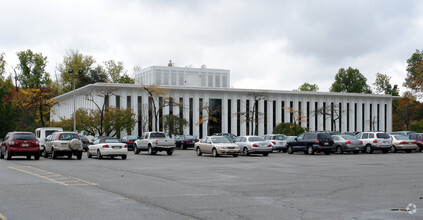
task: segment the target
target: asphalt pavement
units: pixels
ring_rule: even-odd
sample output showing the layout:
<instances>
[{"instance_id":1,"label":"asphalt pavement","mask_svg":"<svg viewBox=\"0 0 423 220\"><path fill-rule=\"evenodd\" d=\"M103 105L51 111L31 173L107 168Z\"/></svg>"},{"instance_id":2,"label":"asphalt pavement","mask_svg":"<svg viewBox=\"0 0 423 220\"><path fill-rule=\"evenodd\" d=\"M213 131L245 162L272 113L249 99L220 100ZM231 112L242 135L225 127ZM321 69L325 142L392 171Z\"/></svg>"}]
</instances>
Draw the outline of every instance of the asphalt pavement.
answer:
<instances>
[{"instance_id":1,"label":"asphalt pavement","mask_svg":"<svg viewBox=\"0 0 423 220\"><path fill-rule=\"evenodd\" d=\"M61 158L56 160L42 158L38 161L17 157L8 161L4 159L0 160L0 220L49 219L183 219L423 219L423 153L368 154L316 155L273 153L266 157L260 155L235 157L225 156L216 158L206 155L199 157L191 150L176 150L171 157L161 152L156 155L148 155L144 152L136 156L131 150L127 159L90 159L84 154L82 160Z\"/></svg>"}]
</instances>

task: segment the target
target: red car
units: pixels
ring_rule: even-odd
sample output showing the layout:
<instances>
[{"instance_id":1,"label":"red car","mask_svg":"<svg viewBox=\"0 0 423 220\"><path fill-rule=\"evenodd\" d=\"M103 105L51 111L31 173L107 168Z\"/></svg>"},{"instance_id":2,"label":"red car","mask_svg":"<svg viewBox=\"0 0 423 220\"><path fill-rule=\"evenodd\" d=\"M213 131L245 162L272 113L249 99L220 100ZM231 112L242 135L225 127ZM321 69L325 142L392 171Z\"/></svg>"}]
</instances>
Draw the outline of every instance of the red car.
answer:
<instances>
[{"instance_id":1,"label":"red car","mask_svg":"<svg viewBox=\"0 0 423 220\"><path fill-rule=\"evenodd\" d=\"M6 136L0 147L0 157L2 160L5 156L8 161L14 156L26 156L29 160L33 155L35 160L39 160L40 156L40 147L39 142L33 133L29 132L20 132L17 131L13 132L9 132Z\"/></svg>"}]
</instances>

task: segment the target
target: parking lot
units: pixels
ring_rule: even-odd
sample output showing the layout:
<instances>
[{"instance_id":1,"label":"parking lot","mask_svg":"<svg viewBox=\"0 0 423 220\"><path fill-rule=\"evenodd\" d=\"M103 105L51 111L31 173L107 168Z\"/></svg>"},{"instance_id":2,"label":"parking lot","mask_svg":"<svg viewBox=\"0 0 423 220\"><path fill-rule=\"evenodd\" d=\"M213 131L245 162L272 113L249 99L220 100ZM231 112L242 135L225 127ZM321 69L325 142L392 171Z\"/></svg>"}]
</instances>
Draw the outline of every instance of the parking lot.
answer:
<instances>
[{"instance_id":1,"label":"parking lot","mask_svg":"<svg viewBox=\"0 0 423 220\"><path fill-rule=\"evenodd\" d=\"M320 154L314 155L274 153L267 157L259 156L242 156L235 158L228 156L214 158L208 155L199 157L191 150L176 150L172 157L162 153L155 155L135 155L130 151L127 160L115 159L90 159L84 154L82 160L64 158L55 160L42 158L38 161L17 157L10 161L0 160L0 218L13 219L423 219L423 153L389 153L328 155ZM416 205L415 213L412 205L409 213L405 210L409 203Z\"/></svg>"}]
</instances>

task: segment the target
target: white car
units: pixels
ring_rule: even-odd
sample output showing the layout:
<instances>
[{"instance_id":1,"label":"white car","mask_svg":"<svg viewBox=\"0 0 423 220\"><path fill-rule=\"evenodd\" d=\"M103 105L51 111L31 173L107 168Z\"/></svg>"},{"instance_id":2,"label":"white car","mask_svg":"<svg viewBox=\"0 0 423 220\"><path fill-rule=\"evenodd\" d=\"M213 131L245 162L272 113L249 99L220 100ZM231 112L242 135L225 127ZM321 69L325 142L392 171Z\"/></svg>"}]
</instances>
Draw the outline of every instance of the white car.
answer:
<instances>
[{"instance_id":1,"label":"white car","mask_svg":"<svg viewBox=\"0 0 423 220\"><path fill-rule=\"evenodd\" d=\"M124 161L127 157L128 152L128 148L125 143L121 143L118 138L109 137L105 136L107 137L101 137L95 140L94 140L93 144L88 146L88 150L87 152L88 158L92 158L92 156L96 155L98 159L102 159L104 155L105 156L109 156L109 157L113 158L116 156L120 156Z\"/></svg>"},{"instance_id":2,"label":"white car","mask_svg":"<svg viewBox=\"0 0 423 220\"><path fill-rule=\"evenodd\" d=\"M240 149L238 145L231 142L228 138L221 136L209 136L201 139L200 141L195 143L194 148L198 156L202 156L202 154L212 154L214 158L215 157L222 155L231 155L234 157L238 157L239 153L240 153Z\"/></svg>"}]
</instances>

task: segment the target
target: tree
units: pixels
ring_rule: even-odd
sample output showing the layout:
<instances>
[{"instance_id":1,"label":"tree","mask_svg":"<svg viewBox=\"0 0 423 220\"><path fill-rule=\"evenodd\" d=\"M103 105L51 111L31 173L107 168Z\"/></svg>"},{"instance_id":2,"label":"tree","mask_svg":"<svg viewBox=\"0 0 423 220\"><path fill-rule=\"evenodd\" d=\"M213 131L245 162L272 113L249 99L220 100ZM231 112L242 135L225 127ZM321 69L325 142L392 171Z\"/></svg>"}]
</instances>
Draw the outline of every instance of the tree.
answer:
<instances>
[{"instance_id":1,"label":"tree","mask_svg":"<svg viewBox=\"0 0 423 220\"><path fill-rule=\"evenodd\" d=\"M169 114L163 117L164 127L165 132L170 136L173 135L182 135L183 133L183 131L184 127L189 123L183 118L181 118L177 116Z\"/></svg>"},{"instance_id":2,"label":"tree","mask_svg":"<svg viewBox=\"0 0 423 220\"><path fill-rule=\"evenodd\" d=\"M412 122L419 119L420 118L417 110L420 104L417 100L417 98L410 92L405 92L403 96L395 101L394 103L393 101L393 130L409 130Z\"/></svg>"},{"instance_id":3,"label":"tree","mask_svg":"<svg viewBox=\"0 0 423 220\"><path fill-rule=\"evenodd\" d=\"M294 136L298 135L300 133L295 133L299 130L298 129L297 127L301 127L300 124L306 122L307 118L306 116L302 115L300 111L293 108L285 107L283 107L283 109L287 109L292 117L293 123L290 123L294 126L290 128L294 131Z\"/></svg>"},{"instance_id":4,"label":"tree","mask_svg":"<svg viewBox=\"0 0 423 220\"><path fill-rule=\"evenodd\" d=\"M6 72L6 65L7 63L4 57L4 53L0 53L0 81L3 81L4 80L4 76L3 76Z\"/></svg>"},{"instance_id":5,"label":"tree","mask_svg":"<svg viewBox=\"0 0 423 220\"><path fill-rule=\"evenodd\" d=\"M161 88L156 84L152 84L154 85L143 85L142 88L148 93L151 103L150 108L155 120L155 122L152 127L152 130L155 131L159 129L160 121L161 121L160 116L160 111L165 107L171 105L178 105L181 107L181 104L173 101L170 97L164 95L168 92L168 89ZM182 108L179 109L181 109L182 112Z\"/></svg>"},{"instance_id":6,"label":"tree","mask_svg":"<svg viewBox=\"0 0 423 220\"><path fill-rule=\"evenodd\" d=\"M60 64L58 68L61 75L61 78L63 89L62 91L65 93L73 90L73 83L74 77L78 74L77 70L81 69L82 73L75 79L75 88L79 88L86 85L90 84L92 81L88 74L93 67L95 63L95 59L91 56L85 56L77 51L73 50L67 51L62 64ZM72 68L74 71L74 73L68 73L68 68Z\"/></svg>"},{"instance_id":7,"label":"tree","mask_svg":"<svg viewBox=\"0 0 423 220\"><path fill-rule=\"evenodd\" d=\"M9 131L15 130L17 121L18 114L17 110L13 104L12 106L12 102L6 102L5 99L6 99L8 95L8 91L4 87L0 87L0 137L4 137Z\"/></svg>"},{"instance_id":8,"label":"tree","mask_svg":"<svg viewBox=\"0 0 423 220\"><path fill-rule=\"evenodd\" d=\"M390 82L391 78L390 76L384 74L378 73L377 72L375 81L373 84L377 93L392 94L393 96L397 96L399 95L399 91L397 89L396 85L394 86L392 86Z\"/></svg>"},{"instance_id":9,"label":"tree","mask_svg":"<svg viewBox=\"0 0 423 220\"><path fill-rule=\"evenodd\" d=\"M218 109L213 109L213 106L206 102L204 106L202 106L201 111L205 111L205 114L201 115L199 120L196 124L196 126L201 125L205 123L207 124L207 134L210 135L211 135L211 130L213 127L210 122L214 122L215 123L219 122L220 118L216 116L220 113L220 110Z\"/></svg>"},{"instance_id":10,"label":"tree","mask_svg":"<svg viewBox=\"0 0 423 220\"><path fill-rule=\"evenodd\" d=\"M300 127L302 126L297 126L296 124L290 123L280 123L274 128L273 133L274 134L284 134L288 136L297 136L297 134L300 134L304 132L304 128Z\"/></svg>"},{"instance_id":11,"label":"tree","mask_svg":"<svg viewBox=\"0 0 423 220\"><path fill-rule=\"evenodd\" d=\"M335 81L332 85L330 89L331 92L337 92L358 93L371 93L370 87L366 84L367 80L359 71L358 69L354 69L350 67L349 68L345 70L344 68L339 69L339 70L335 77Z\"/></svg>"},{"instance_id":12,"label":"tree","mask_svg":"<svg viewBox=\"0 0 423 220\"><path fill-rule=\"evenodd\" d=\"M412 54L412 55L407 61L407 75L405 81L403 85L408 88L409 88L415 92L423 92L423 49L422 51L416 50L416 52Z\"/></svg>"},{"instance_id":13,"label":"tree","mask_svg":"<svg viewBox=\"0 0 423 220\"><path fill-rule=\"evenodd\" d=\"M299 91L312 91L316 92L320 89L319 88L317 84L313 84L305 83L303 84L299 87Z\"/></svg>"},{"instance_id":14,"label":"tree","mask_svg":"<svg viewBox=\"0 0 423 220\"><path fill-rule=\"evenodd\" d=\"M22 89L21 103L23 108L27 110L35 112L36 117L35 118L35 123L40 123L42 127L46 127L46 123L48 120L48 116L51 112L51 108L59 102L52 98L56 95L51 89L45 88L29 88L27 89Z\"/></svg>"},{"instance_id":15,"label":"tree","mask_svg":"<svg viewBox=\"0 0 423 220\"><path fill-rule=\"evenodd\" d=\"M23 88L39 88L44 87L51 82L49 75L45 70L47 62L47 57L45 57L40 53L34 53L29 49L26 51L22 51L17 53L19 61L18 69L20 70L20 74L18 75L18 79L20 83Z\"/></svg>"},{"instance_id":16,"label":"tree","mask_svg":"<svg viewBox=\"0 0 423 220\"><path fill-rule=\"evenodd\" d=\"M100 82L105 83L109 81L108 76L103 67L99 65L96 68L92 69L89 71L90 83L95 83Z\"/></svg>"},{"instance_id":17,"label":"tree","mask_svg":"<svg viewBox=\"0 0 423 220\"><path fill-rule=\"evenodd\" d=\"M105 62L104 61L105 68L107 73L110 78L110 82L113 83L118 83L122 74L126 74L127 71L125 69L122 61L116 62L114 60L110 60Z\"/></svg>"},{"instance_id":18,"label":"tree","mask_svg":"<svg viewBox=\"0 0 423 220\"><path fill-rule=\"evenodd\" d=\"M238 112L234 115L239 115L241 120L250 124L251 133L250 134L254 135L258 135L258 127L259 123L263 120L264 116L264 113L258 111L258 105L259 101L262 101L267 100L267 96L263 93L257 92L251 92L247 93L247 100L251 100L253 102L251 107L251 103L250 102L247 106L247 102L245 107L246 111L242 112Z\"/></svg>"},{"instance_id":19,"label":"tree","mask_svg":"<svg viewBox=\"0 0 423 220\"><path fill-rule=\"evenodd\" d=\"M346 110L340 110L339 104L331 104L331 105L318 108L313 113L317 115L322 115L323 117L323 121L326 122L328 118L329 119L330 119L333 129L333 131L337 131L337 122L341 119L342 115L345 111ZM326 127L324 130L326 131Z\"/></svg>"}]
</instances>

